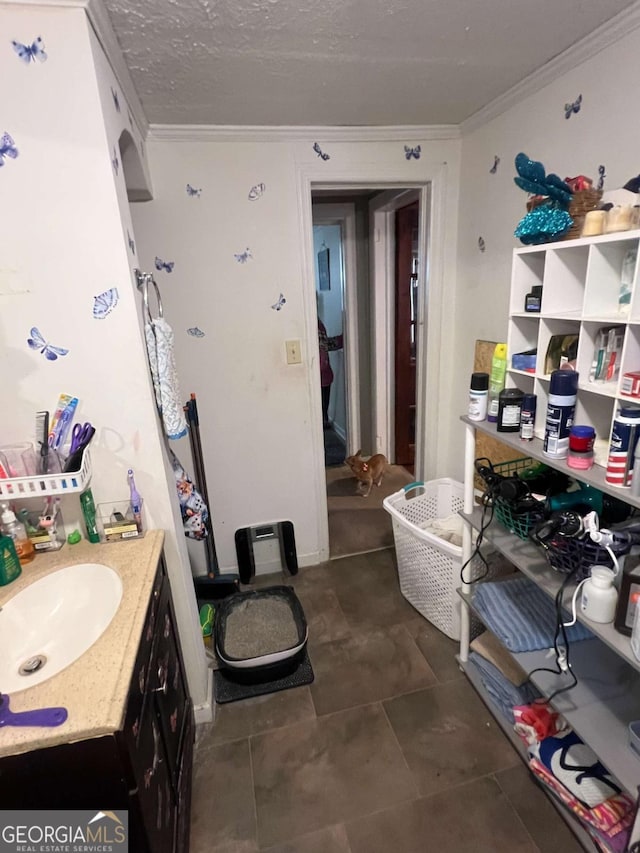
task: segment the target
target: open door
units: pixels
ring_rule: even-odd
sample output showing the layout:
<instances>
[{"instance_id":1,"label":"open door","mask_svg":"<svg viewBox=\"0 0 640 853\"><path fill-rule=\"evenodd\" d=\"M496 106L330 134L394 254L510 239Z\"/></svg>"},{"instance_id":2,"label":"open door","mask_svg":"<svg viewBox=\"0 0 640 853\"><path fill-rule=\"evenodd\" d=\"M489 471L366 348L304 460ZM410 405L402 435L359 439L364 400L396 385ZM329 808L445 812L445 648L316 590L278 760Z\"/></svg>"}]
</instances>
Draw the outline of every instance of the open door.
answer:
<instances>
[{"instance_id":1,"label":"open door","mask_svg":"<svg viewBox=\"0 0 640 853\"><path fill-rule=\"evenodd\" d=\"M413 472L415 460L416 412L416 357L417 335L418 257L419 214L419 202L415 201L407 206L397 209L395 215L395 361L394 369L395 383L395 462Z\"/></svg>"}]
</instances>

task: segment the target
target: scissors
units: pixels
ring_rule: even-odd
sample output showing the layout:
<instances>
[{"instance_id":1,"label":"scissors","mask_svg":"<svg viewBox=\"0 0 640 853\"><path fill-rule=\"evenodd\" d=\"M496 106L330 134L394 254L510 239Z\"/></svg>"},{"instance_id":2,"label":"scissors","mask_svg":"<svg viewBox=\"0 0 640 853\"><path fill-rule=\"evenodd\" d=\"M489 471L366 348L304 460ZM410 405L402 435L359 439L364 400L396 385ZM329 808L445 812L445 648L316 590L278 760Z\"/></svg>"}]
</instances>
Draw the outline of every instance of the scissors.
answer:
<instances>
[{"instance_id":1,"label":"scissors","mask_svg":"<svg viewBox=\"0 0 640 853\"><path fill-rule=\"evenodd\" d=\"M89 421L82 424L75 424L72 431L72 439L70 447L70 454L82 448L88 444L95 432L95 430Z\"/></svg>"}]
</instances>

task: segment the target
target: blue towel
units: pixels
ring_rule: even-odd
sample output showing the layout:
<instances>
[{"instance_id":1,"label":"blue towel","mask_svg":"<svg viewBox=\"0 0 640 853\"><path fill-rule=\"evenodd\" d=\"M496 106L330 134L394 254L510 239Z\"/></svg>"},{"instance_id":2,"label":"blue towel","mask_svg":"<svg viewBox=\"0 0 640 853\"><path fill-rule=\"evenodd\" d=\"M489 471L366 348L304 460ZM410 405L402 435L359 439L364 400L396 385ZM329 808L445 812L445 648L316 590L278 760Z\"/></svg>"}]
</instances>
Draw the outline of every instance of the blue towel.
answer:
<instances>
[{"instance_id":1,"label":"blue towel","mask_svg":"<svg viewBox=\"0 0 640 853\"><path fill-rule=\"evenodd\" d=\"M519 576L513 579L500 582L487 582L476 586L473 598L473 605L488 628L499 638L509 651L517 653L549 648L553 646L556 624L556 614L554 601L532 581L525 577ZM592 638L592 633L579 622L566 630L569 643ZM565 613L565 621L569 621L569 616Z\"/></svg>"},{"instance_id":2,"label":"blue towel","mask_svg":"<svg viewBox=\"0 0 640 853\"><path fill-rule=\"evenodd\" d=\"M535 699L540 698L541 694L532 685L527 682L518 687L512 684L502 673L499 669L476 652L470 652L469 660L476 669L484 687L504 717L510 724L514 724L513 707L519 705L531 704Z\"/></svg>"}]
</instances>

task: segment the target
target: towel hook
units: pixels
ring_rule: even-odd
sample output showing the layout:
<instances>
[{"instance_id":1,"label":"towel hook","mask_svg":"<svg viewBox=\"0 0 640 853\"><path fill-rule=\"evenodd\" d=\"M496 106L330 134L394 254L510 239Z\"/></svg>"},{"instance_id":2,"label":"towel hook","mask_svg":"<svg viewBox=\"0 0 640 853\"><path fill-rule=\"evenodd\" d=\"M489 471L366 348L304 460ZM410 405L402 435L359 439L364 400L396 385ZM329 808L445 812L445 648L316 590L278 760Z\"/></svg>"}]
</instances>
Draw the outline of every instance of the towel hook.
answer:
<instances>
[{"instance_id":1,"label":"towel hook","mask_svg":"<svg viewBox=\"0 0 640 853\"><path fill-rule=\"evenodd\" d=\"M149 321L153 322L153 317L150 310L149 301L149 284L154 286L157 301L158 313L159 318L163 318L163 308L159 289L154 279L152 274L143 272L136 268L134 272L136 279L138 289L142 291L145 310Z\"/></svg>"}]
</instances>

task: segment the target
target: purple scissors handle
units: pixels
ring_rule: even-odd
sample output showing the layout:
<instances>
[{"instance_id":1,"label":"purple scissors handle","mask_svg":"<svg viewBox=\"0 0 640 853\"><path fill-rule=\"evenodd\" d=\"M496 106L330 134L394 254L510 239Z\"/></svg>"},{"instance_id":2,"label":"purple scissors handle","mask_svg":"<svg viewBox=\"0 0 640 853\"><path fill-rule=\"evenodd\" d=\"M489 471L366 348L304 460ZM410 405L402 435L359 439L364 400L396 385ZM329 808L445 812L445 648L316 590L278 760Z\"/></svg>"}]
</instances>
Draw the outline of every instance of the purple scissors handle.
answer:
<instances>
[{"instance_id":1,"label":"purple scissors handle","mask_svg":"<svg viewBox=\"0 0 640 853\"><path fill-rule=\"evenodd\" d=\"M67 709L63 707L53 707L21 712L12 712L9 708L9 696L3 694L0 699L0 727L5 726L39 726L54 727L60 725L66 721L68 714Z\"/></svg>"},{"instance_id":2,"label":"purple scissors handle","mask_svg":"<svg viewBox=\"0 0 640 853\"><path fill-rule=\"evenodd\" d=\"M89 422L85 422L83 425L79 424L75 424L72 431L72 439L70 447L70 454L80 449L90 438L93 434L93 427Z\"/></svg>"}]
</instances>

